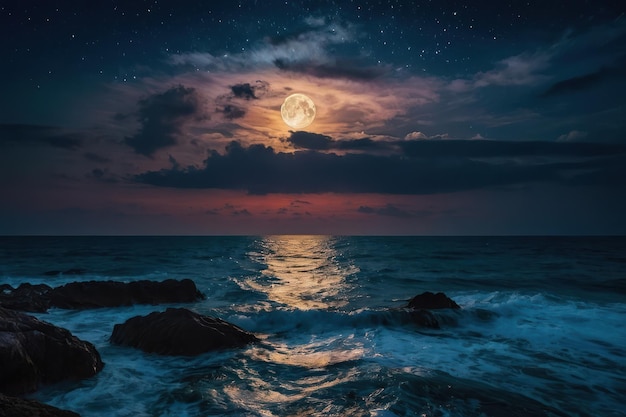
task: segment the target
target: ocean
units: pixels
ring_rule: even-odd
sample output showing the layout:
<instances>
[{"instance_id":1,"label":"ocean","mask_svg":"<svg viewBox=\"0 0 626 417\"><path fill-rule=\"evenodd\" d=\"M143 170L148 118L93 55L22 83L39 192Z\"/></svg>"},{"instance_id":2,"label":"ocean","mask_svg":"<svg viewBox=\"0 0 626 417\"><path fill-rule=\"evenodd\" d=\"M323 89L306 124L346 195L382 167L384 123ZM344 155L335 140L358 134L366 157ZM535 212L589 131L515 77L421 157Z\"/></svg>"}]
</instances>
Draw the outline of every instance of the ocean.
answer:
<instances>
[{"instance_id":1,"label":"ocean","mask_svg":"<svg viewBox=\"0 0 626 417\"><path fill-rule=\"evenodd\" d=\"M96 345L106 366L92 379L68 382L42 388L28 397L89 416L536 416L626 416L626 237L466 237L218 236L212 237L0 237L0 284L43 283L53 286L84 280L192 279L207 298L192 304L124 307L77 311L56 309L35 316L69 330L75 335ZM247 347L187 357L160 356L108 343L114 325L131 317L182 305L202 314L217 316L256 334L262 342ZM459 304L462 310L440 312L441 329L424 329L392 313L423 291L443 292ZM45 271L78 269L75 275L46 276Z\"/></svg>"}]
</instances>

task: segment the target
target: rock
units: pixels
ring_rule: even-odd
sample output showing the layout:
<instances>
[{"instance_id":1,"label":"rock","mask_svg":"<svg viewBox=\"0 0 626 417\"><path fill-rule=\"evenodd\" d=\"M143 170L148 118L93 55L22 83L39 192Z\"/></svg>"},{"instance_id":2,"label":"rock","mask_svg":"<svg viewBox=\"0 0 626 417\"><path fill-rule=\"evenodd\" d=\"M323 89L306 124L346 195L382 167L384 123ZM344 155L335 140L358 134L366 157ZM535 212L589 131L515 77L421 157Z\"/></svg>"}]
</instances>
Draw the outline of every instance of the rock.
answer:
<instances>
[{"instance_id":1,"label":"rock","mask_svg":"<svg viewBox=\"0 0 626 417\"><path fill-rule=\"evenodd\" d=\"M254 335L234 325L220 319L201 315L182 308L169 308L164 312L154 312L146 316L138 316L131 318L124 323L115 325L110 340L115 344L134 347L148 352L166 355L197 355L209 351L230 348L241 347L258 340Z\"/></svg>"},{"instance_id":2,"label":"rock","mask_svg":"<svg viewBox=\"0 0 626 417\"><path fill-rule=\"evenodd\" d=\"M0 290L0 306L8 309L35 312L46 312L50 306L47 296L48 292L53 288L44 284L32 285L28 283L23 283L16 290L7 284L3 284Z\"/></svg>"},{"instance_id":3,"label":"rock","mask_svg":"<svg viewBox=\"0 0 626 417\"><path fill-rule=\"evenodd\" d=\"M32 400L6 396L0 393L0 417L80 417L80 415L71 411L64 410Z\"/></svg>"},{"instance_id":4,"label":"rock","mask_svg":"<svg viewBox=\"0 0 626 417\"><path fill-rule=\"evenodd\" d=\"M154 305L162 303L193 302L204 297L198 290L192 280L188 279L178 280L169 279L161 282L144 280L127 283L112 281L99 281L73 282L53 289L50 293L50 305L55 307L69 309L83 309L105 307L128 306L135 304L150 304Z\"/></svg>"},{"instance_id":5,"label":"rock","mask_svg":"<svg viewBox=\"0 0 626 417\"><path fill-rule=\"evenodd\" d=\"M192 302L205 297L198 290L192 280L188 279L178 280L169 279L161 282L145 280L127 283L115 281L96 281L74 282L53 288L45 284L33 285L27 283L21 284L16 290L7 284L1 284L0 289L0 306L15 310L35 312L45 312L52 307L68 309L84 309L106 307L129 306L135 304L151 304L187 302Z\"/></svg>"},{"instance_id":6,"label":"rock","mask_svg":"<svg viewBox=\"0 0 626 417\"><path fill-rule=\"evenodd\" d=\"M425 310L416 310L405 308L395 308L380 312L375 312L370 316L368 316L368 321L377 325L388 326L401 326L409 324L432 329L440 329L440 324L435 315L431 311Z\"/></svg>"},{"instance_id":7,"label":"rock","mask_svg":"<svg viewBox=\"0 0 626 417\"><path fill-rule=\"evenodd\" d=\"M418 295L409 300L407 307L413 309L423 309L427 310L438 309L460 309L460 306L458 304L441 292L435 294L431 292L425 292Z\"/></svg>"},{"instance_id":8,"label":"rock","mask_svg":"<svg viewBox=\"0 0 626 417\"><path fill-rule=\"evenodd\" d=\"M98 352L92 344L81 340L74 336L67 330L39 320L32 316L0 307L0 392L8 394L17 395L33 391L43 384L53 383L69 379L81 379L91 377L101 370L104 365Z\"/></svg>"}]
</instances>

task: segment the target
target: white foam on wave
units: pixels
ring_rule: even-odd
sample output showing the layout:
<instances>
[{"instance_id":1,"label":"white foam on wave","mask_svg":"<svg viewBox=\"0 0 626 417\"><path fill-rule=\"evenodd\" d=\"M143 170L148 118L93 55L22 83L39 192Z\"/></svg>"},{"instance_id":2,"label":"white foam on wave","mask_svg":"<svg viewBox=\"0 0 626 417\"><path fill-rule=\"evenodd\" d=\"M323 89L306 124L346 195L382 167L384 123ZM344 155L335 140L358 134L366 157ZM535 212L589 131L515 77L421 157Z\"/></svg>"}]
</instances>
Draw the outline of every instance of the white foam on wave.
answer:
<instances>
[{"instance_id":1,"label":"white foam on wave","mask_svg":"<svg viewBox=\"0 0 626 417\"><path fill-rule=\"evenodd\" d=\"M397 328L379 328L373 342L378 355L376 359L387 366L399 368L413 367L416 363L424 368L443 371L454 376L481 381L516 392L521 390L545 403L563 407L568 396L583 408L590 402L602 404L609 410L616 406L622 381L615 372L626 358L622 348L626 343L626 333L618 330L626 318L626 304L600 305L536 294L494 292L482 293L454 294L453 298L463 307L458 324L435 331L421 332L417 330L413 333ZM483 314L482 309L496 314Z\"/></svg>"}]
</instances>

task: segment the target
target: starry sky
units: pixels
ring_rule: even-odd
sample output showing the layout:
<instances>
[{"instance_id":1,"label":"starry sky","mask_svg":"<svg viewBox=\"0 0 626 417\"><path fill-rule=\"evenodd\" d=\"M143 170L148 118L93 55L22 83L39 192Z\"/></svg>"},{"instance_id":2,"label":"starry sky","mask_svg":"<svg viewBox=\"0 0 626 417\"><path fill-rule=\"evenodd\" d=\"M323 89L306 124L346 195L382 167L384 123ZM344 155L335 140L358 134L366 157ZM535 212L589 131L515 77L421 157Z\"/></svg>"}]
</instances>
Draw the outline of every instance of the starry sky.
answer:
<instances>
[{"instance_id":1,"label":"starry sky","mask_svg":"<svg viewBox=\"0 0 626 417\"><path fill-rule=\"evenodd\" d=\"M0 1L0 234L416 234L421 235L626 234L626 4L614 1L340 1L79 1ZM293 130L282 121L279 108L286 97L294 92L308 95L316 104L315 122L301 130Z\"/></svg>"}]
</instances>

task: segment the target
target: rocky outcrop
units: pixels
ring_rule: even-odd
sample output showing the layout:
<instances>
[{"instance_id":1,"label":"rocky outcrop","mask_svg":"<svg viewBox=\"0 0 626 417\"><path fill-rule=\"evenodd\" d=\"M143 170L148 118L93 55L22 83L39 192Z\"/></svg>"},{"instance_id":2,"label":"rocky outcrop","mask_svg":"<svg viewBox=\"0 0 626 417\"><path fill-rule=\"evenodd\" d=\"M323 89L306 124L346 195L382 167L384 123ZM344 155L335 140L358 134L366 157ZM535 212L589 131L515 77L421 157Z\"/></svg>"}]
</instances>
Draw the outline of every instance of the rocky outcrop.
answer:
<instances>
[{"instance_id":1,"label":"rocky outcrop","mask_svg":"<svg viewBox=\"0 0 626 417\"><path fill-rule=\"evenodd\" d=\"M455 318L444 312L440 311L445 309L454 310L461 309L458 304L441 292L437 293L425 292L410 299L407 305L403 308L393 311L396 318L400 318L400 322L409 322L424 328L439 329L442 324L450 324L455 322Z\"/></svg>"},{"instance_id":2,"label":"rocky outcrop","mask_svg":"<svg viewBox=\"0 0 626 417\"><path fill-rule=\"evenodd\" d=\"M169 279L161 282L144 280L127 283L112 281L98 281L74 282L55 288L49 293L50 305L55 307L69 309L83 309L105 307L128 306L135 304L149 304L153 305L165 303L192 302L204 298L191 279L176 280Z\"/></svg>"},{"instance_id":3,"label":"rocky outcrop","mask_svg":"<svg viewBox=\"0 0 626 417\"><path fill-rule=\"evenodd\" d=\"M14 289L9 284L3 284L0 288L0 306L15 310L35 312L44 312L53 307L68 309L84 309L106 307L129 306L135 304L149 304L153 305L167 303L191 302L204 298L191 279L176 280L169 279L161 282L144 280L127 283L115 281L96 281L74 282L53 288L45 284L33 285L25 283Z\"/></svg>"},{"instance_id":4,"label":"rocky outcrop","mask_svg":"<svg viewBox=\"0 0 626 417\"><path fill-rule=\"evenodd\" d=\"M80 417L80 415L70 411L64 410L32 400L6 396L0 393L0 417Z\"/></svg>"},{"instance_id":5,"label":"rocky outcrop","mask_svg":"<svg viewBox=\"0 0 626 417\"><path fill-rule=\"evenodd\" d=\"M258 340L254 335L232 324L217 318L201 315L186 309L178 308L170 308L163 312L154 312L146 316L133 317L122 324L115 324L110 341L115 344L129 346L148 352L166 355L196 355L209 351L230 348L241 347Z\"/></svg>"},{"instance_id":6,"label":"rocky outcrop","mask_svg":"<svg viewBox=\"0 0 626 417\"><path fill-rule=\"evenodd\" d=\"M458 304L441 292L435 293L429 292L425 292L418 295L409 300L407 307L413 309L422 309L426 310L441 309L461 309Z\"/></svg>"},{"instance_id":7,"label":"rocky outcrop","mask_svg":"<svg viewBox=\"0 0 626 417\"><path fill-rule=\"evenodd\" d=\"M91 343L83 341L74 336L67 330L39 320L32 316L0 307L0 392L13 395L17 395L33 391L42 385L69 379L81 379L91 377L101 370L104 365L99 354Z\"/></svg>"},{"instance_id":8,"label":"rocky outcrop","mask_svg":"<svg viewBox=\"0 0 626 417\"><path fill-rule=\"evenodd\" d=\"M53 289L49 286L44 284L33 285L29 283L23 283L14 290L9 284L3 284L0 288L0 306L10 309L15 310L35 312L45 312L50 308L50 303L47 294Z\"/></svg>"}]
</instances>

